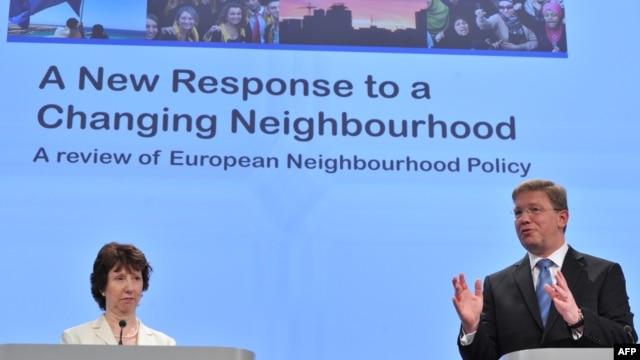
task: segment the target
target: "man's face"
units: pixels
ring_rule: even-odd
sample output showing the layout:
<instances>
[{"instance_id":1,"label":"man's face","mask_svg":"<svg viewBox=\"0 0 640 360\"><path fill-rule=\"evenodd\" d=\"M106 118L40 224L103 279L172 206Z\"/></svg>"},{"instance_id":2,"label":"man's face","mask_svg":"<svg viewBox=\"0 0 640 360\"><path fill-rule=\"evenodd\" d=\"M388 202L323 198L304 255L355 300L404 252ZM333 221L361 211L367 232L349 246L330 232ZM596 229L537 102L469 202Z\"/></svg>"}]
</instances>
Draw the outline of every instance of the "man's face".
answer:
<instances>
[{"instance_id":1,"label":"man's face","mask_svg":"<svg viewBox=\"0 0 640 360\"><path fill-rule=\"evenodd\" d=\"M515 12L513 3L509 1L500 1L498 4L498 8L501 14L505 16L512 16Z\"/></svg>"},{"instance_id":2,"label":"man's face","mask_svg":"<svg viewBox=\"0 0 640 360\"><path fill-rule=\"evenodd\" d=\"M515 226L518 237L523 247L533 254L542 257L546 257L561 246L564 242L564 237L563 230L568 221L569 215L567 210L555 210L547 194L543 191L528 191L520 194L515 198L514 202Z\"/></svg>"},{"instance_id":3,"label":"man's face","mask_svg":"<svg viewBox=\"0 0 640 360\"><path fill-rule=\"evenodd\" d=\"M261 5L260 4L259 0L246 0L246 4L249 9L254 12L259 10Z\"/></svg>"},{"instance_id":4,"label":"man's face","mask_svg":"<svg viewBox=\"0 0 640 360\"><path fill-rule=\"evenodd\" d=\"M279 19L279 1L272 1L267 5L267 9L270 15L275 19Z\"/></svg>"}]
</instances>

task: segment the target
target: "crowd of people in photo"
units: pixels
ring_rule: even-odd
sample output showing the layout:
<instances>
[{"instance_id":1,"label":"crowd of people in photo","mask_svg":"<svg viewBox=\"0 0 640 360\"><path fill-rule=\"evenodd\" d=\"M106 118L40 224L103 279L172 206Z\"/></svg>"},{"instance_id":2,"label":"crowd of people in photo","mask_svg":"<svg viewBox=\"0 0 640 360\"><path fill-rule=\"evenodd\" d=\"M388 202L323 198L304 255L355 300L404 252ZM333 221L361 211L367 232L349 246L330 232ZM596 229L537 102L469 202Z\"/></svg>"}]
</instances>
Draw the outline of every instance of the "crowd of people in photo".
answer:
<instances>
[{"instance_id":1,"label":"crowd of people in photo","mask_svg":"<svg viewBox=\"0 0 640 360\"><path fill-rule=\"evenodd\" d=\"M433 48L531 51L554 52L567 52L567 43L564 0L427 0L427 47Z\"/></svg>"},{"instance_id":2,"label":"crowd of people in photo","mask_svg":"<svg viewBox=\"0 0 640 360\"><path fill-rule=\"evenodd\" d=\"M148 0L145 37L148 40L159 40L201 42L250 43L279 44L279 0Z\"/></svg>"},{"instance_id":3,"label":"crowd of people in photo","mask_svg":"<svg viewBox=\"0 0 640 360\"><path fill-rule=\"evenodd\" d=\"M426 0L426 46L430 48L558 52L567 53L567 41L564 0ZM147 0L145 40L199 42L280 44L280 17L279 0ZM102 24L95 24L89 33L85 35L82 22L75 18L69 18L64 26L55 30L53 37L110 39Z\"/></svg>"}]
</instances>

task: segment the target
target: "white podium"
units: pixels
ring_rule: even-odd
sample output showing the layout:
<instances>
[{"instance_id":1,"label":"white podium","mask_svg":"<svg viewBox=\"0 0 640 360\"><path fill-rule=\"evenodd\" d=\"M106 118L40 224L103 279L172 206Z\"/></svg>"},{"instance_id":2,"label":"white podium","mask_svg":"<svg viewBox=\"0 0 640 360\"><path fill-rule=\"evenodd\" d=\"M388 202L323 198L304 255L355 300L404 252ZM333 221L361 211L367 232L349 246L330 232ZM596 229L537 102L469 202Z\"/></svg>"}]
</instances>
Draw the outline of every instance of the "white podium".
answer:
<instances>
[{"instance_id":1,"label":"white podium","mask_svg":"<svg viewBox=\"0 0 640 360\"><path fill-rule=\"evenodd\" d=\"M0 360L104 360L144 360L148 359L159 360L255 360L255 354L250 351L238 348L220 347L160 346L116 346L94 345L65 345L43 344L2 344L0 348Z\"/></svg>"},{"instance_id":2,"label":"white podium","mask_svg":"<svg viewBox=\"0 0 640 360\"><path fill-rule=\"evenodd\" d=\"M574 359L587 360L614 360L614 352L613 348L542 348L540 349L532 349L517 351L503 355L500 359L503 360L570 360Z\"/></svg>"}]
</instances>

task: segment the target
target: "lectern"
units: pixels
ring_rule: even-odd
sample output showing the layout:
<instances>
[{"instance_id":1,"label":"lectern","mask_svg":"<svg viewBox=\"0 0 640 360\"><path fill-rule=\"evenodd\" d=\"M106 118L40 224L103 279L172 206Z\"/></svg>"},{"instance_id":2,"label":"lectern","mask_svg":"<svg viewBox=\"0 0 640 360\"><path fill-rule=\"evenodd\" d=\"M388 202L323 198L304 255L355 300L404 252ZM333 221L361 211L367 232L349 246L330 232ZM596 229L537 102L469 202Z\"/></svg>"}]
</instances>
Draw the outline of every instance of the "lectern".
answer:
<instances>
[{"instance_id":1,"label":"lectern","mask_svg":"<svg viewBox=\"0 0 640 360\"><path fill-rule=\"evenodd\" d=\"M0 346L0 360L106 360L145 360L149 359L160 360L256 360L253 352L244 349L225 347L201 347L179 346L115 346L93 345L64 345L42 344L5 344Z\"/></svg>"},{"instance_id":2,"label":"lectern","mask_svg":"<svg viewBox=\"0 0 640 360\"><path fill-rule=\"evenodd\" d=\"M539 349L531 349L518 351L506 354L500 360L569 360L573 359L588 360L613 360L614 356L613 348L543 348Z\"/></svg>"}]
</instances>

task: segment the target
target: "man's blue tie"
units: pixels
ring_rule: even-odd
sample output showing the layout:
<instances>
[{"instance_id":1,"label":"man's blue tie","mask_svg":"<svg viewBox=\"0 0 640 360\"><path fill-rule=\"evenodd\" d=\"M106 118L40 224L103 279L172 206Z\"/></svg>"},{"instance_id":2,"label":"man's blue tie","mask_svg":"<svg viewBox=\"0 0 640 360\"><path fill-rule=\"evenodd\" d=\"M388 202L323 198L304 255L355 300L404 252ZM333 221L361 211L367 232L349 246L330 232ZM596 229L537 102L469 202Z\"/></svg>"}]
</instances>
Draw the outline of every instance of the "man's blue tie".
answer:
<instances>
[{"instance_id":1,"label":"man's blue tie","mask_svg":"<svg viewBox=\"0 0 640 360\"><path fill-rule=\"evenodd\" d=\"M539 269L539 273L537 282L536 287L536 294L542 320L543 326L546 326L546 323L551 303L551 298L544 289L546 283L547 284L552 285L550 266L554 263L548 259L541 259L536 263L536 267Z\"/></svg>"}]
</instances>

